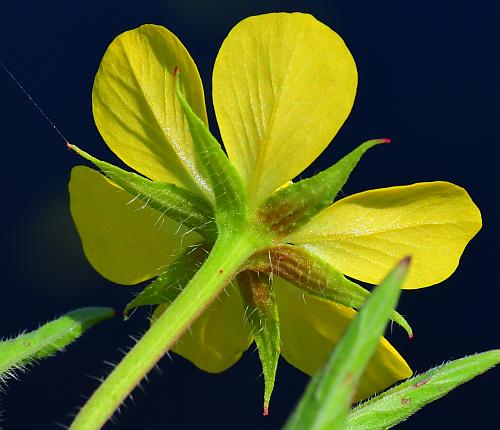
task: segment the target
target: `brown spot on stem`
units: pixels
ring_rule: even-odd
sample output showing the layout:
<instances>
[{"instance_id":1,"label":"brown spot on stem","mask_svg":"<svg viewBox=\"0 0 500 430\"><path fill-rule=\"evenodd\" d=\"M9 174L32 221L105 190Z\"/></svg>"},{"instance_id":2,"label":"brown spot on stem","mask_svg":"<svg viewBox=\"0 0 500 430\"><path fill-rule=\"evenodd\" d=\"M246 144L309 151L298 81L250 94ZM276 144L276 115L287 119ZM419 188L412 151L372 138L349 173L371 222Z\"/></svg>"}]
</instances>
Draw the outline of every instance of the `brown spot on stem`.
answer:
<instances>
[{"instance_id":1,"label":"brown spot on stem","mask_svg":"<svg viewBox=\"0 0 500 430\"><path fill-rule=\"evenodd\" d=\"M407 405L411 403L411 400L410 399L406 397L402 397L401 400L402 405Z\"/></svg>"},{"instance_id":2,"label":"brown spot on stem","mask_svg":"<svg viewBox=\"0 0 500 430\"><path fill-rule=\"evenodd\" d=\"M414 388L418 388L426 384L430 381L431 378L430 378L414 383L413 386Z\"/></svg>"}]
</instances>

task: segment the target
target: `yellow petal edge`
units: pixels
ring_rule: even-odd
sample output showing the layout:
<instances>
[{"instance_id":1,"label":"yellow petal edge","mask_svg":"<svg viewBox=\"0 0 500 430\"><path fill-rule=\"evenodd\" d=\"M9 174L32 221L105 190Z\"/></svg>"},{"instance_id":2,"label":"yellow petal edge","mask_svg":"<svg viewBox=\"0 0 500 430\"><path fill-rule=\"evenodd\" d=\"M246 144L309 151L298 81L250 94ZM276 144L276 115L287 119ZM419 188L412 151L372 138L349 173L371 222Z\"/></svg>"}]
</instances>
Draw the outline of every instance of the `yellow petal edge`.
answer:
<instances>
[{"instance_id":1,"label":"yellow petal edge","mask_svg":"<svg viewBox=\"0 0 500 430\"><path fill-rule=\"evenodd\" d=\"M403 288L410 289L426 287L440 282L447 278L455 271L465 247L480 229L482 224L480 211L463 188L447 182L428 182L366 191L340 200L321 212L300 230L291 235L285 240L301 245L322 256L343 273L356 279L377 285L398 261L406 255L412 255L412 263Z\"/></svg>"},{"instance_id":2,"label":"yellow petal edge","mask_svg":"<svg viewBox=\"0 0 500 430\"><path fill-rule=\"evenodd\" d=\"M208 186L203 179L199 171L188 125L174 91L174 67L180 67L184 94L196 114L207 124L207 120L202 83L196 66L188 52L175 35L163 27L155 25L145 25L119 35L109 46L103 58L95 79L92 96L94 120L103 138L112 151L128 165L153 180L172 183L194 191L207 190Z\"/></svg>"},{"instance_id":3,"label":"yellow petal edge","mask_svg":"<svg viewBox=\"0 0 500 430\"><path fill-rule=\"evenodd\" d=\"M104 277L118 284L133 285L159 275L174 258L179 255L183 247L200 241L200 236L192 232L186 235L187 229L147 206L139 199L123 190L95 170L84 166L76 166L72 171L69 186L71 213L82 242L85 255L93 267Z\"/></svg>"},{"instance_id":4,"label":"yellow petal edge","mask_svg":"<svg viewBox=\"0 0 500 430\"><path fill-rule=\"evenodd\" d=\"M232 29L220 48L213 71L213 94L214 106L222 137L230 159L236 166L243 178L249 191L251 204L257 205L279 187L300 173L326 148L349 114L354 100L357 84L357 73L354 61L343 40L332 30L310 15L299 13L273 13L246 18Z\"/></svg>"}]
</instances>

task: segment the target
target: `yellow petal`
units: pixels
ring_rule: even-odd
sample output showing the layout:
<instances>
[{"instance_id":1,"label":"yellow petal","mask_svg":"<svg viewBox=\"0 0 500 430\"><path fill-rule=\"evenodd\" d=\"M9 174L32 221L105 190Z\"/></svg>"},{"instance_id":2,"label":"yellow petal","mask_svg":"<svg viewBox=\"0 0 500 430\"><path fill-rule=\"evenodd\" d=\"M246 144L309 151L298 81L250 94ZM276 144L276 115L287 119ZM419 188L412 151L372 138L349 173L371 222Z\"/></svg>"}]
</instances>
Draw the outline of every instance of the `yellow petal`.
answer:
<instances>
[{"instance_id":1,"label":"yellow petal","mask_svg":"<svg viewBox=\"0 0 500 430\"><path fill-rule=\"evenodd\" d=\"M312 375L321 368L332 351L334 346L340 339L355 314L352 309L310 295L301 291L291 284L279 278L275 278L273 284L277 299L281 328L282 354L287 361L307 374ZM380 343L365 372L361 379L356 396L356 401L361 400L388 387L398 381L410 377L413 373L405 361L386 339L382 338Z\"/></svg>"},{"instance_id":2,"label":"yellow petal","mask_svg":"<svg viewBox=\"0 0 500 430\"><path fill-rule=\"evenodd\" d=\"M275 13L247 18L233 28L223 43L216 60L213 75L213 95L215 111L224 143L231 161L236 165L248 187L251 202L259 204L276 189L300 173L326 148L349 114L354 100L357 83L357 74L354 61L343 41L336 33L310 15L298 13Z\"/></svg>"},{"instance_id":3,"label":"yellow petal","mask_svg":"<svg viewBox=\"0 0 500 430\"><path fill-rule=\"evenodd\" d=\"M204 371L212 373L219 373L229 368L239 360L243 352L247 350L252 341L249 325L244 316L243 300L237 288L231 285L222 292L213 304L208 307L204 312L194 323L186 334L184 334L173 349L173 351L190 361ZM153 314L153 320L157 319L165 309L166 305L160 305Z\"/></svg>"},{"instance_id":4,"label":"yellow petal","mask_svg":"<svg viewBox=\"0 0 500 430\"><path fill-rule=\"evenodd\" d=\"M84 251L87 258L94 268L104 277L119 284L132 285L151 278L165 270L165 265L169 264L180 252L181 247L200 241L200 237L195 233L186 234L186 229L182 228L175 222L148 207L140 200L121 189L95 170L82 166L76 166L72 171L69 185L71 213L82 241Z\"/></svg>"},{"instance_id":5,"label":"yellow petal","mask_svg":"<svg viewBox=\"0 0 500 430\"><path fill-rule=\"evenodd\" d=\"M196 66L185 48L173 33L160 26L154 25L145 25L121 34L109 46L101 62L94 84L92 97L94 118L97 126L106 143L125 163L151 179L175 184L194 190L207 187L199 173L196 163L188 126L174 92L173 69L178 66L181 70L185 96L196 114L207 123L202 83Z\"/></svg>"},{"instance_id":6,"label":"yellow petal","mask_svg":"<svg viewBox=\"0 0 500 430\"><path fill-rule=\"evenodd\" d=\"M328 259L332 265L347 275L362 281L378 284L392 267L404 256L411 255L412 261L407 279L403 287L408 289L425 287L441 282L453 273L467 244L481 227L481 214L464 189L448 182L431 182L373 190L350 196L338 201L320 213L301 229L285 240L302 245Z\"/></svg>"}]
</instances>

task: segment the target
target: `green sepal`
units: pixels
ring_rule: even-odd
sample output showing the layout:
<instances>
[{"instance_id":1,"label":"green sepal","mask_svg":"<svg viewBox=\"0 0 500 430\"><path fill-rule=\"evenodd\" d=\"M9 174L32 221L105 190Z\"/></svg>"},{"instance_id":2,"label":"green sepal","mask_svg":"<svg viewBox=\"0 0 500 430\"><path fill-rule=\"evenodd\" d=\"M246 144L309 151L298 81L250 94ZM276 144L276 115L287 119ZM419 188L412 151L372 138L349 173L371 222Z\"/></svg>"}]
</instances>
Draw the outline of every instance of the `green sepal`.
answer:
<instances>
[{"instance_id":1,"label":"green sepal","mask_svg":"<svg viewBox=\"0 0 500 430\"><path fill-rule=\"evenodd\" d=\"M321 210L329 206L347 181L350 175L364 153L375 145L388 142L388 139L373 139L362 144L331 167L310 178L305 179L278 190L269 197L263 205L259 212L259 216L263 223L269 226L269 230L279 238L288 235L302 226Z\"/></svg>"},{"instance_id":2,"label":"green sepal","mask_svg":"<svg viewBox=\"0 0 500 430\"><path fill-rule=\"evenodd\" d=\"M292 283L312 295L356 309L360 309L365 300L370 296L370 292L354 282L346 278L343 274L322 258L302 247L289 245L281 245L263 253L255 254L246 266L256 271L275 274ZM404 317L396 311L393 311L391 319L405 329L410 339L414 336L411 327Z\"/></svg>"},{"instance_id":3,"label":"green sepal","mask_svg":"<svg viewBox=\"0 0 500 430\"><path fill-rule=\"evenodd\" d=\"M200 233L207 241L214 242L217 234L213 210L210 205L204 198L173 184L164 183L153 181L134 173L126 171L109 163L99 160L72 144L68 144L68 147L99 168L110 180L133 196L135 196L149 206L172 219L181 223L185 226L193 229Z\"/></svg>"},{"instance_id":4,"label":"green sepal","mask_svg":"<svg viewBox=\"0 0 500 430\"><path fill-rule=\"evenodd\" d=\"M131 309L141 306L164 304L169 304L174 301L185 286L201 266L207 257L211 247L205 244L197 244L187 249L176 259L169 265L166 271L162 273L140 293L127 305L123 312L126 318Z\"/></svg>"},{"instance_id":5,"label":"green sepal","mask_svg":"<svg viewBox=\"0 0 500 430\"><path fill-rule=\"evenodd\" d=\"M35 362L40 359L50 356L63 349L79 337L89 328L103 320L111 318L115 313L113 309L102 307L89 307L74 310L55 320L47 323L35 330L28 333L22 334L10 340L5 340L0 342L0 380L5 380L10 376L14 376L16 371L24 368L28 365Z\"/></svg>"},{"instance_id":6,"label":"green sepal","mask_svg":"<svg viewBox=\"0 0 500 430\"><path fill-rule=\"evenodd\" d=\"M267 275L258 276L260 274L250 271L245 271L238 275L238 284L247 308L245 315L252 329L252 333L255 340L262 365L265 386L264 391L264 396L263 415L268 415L268 410L271 397L275 382L276 371L281 350L281 342L278 309L275 296Z\"/></svg>"},{"instance_id":7,"label":"green sepal","mask_svg":"<svg viewBox=\"0 0 500 430\"><path fill-rule=\"evenodd\" d=\"M346 419L351 404L354 397L357 384L377 347L390 316L397 303L400 293L400 289L406 275L408 268L409 259L403 259L375 290L349 325L347 330L322 369L311 380L302 399L287 423L285 430L339 430L344 429Z\"/></svg>"},{"instance_id":8,"label":"green sepal","mask_svg":"<svg viewBox=\"0 0 500 430\"><path fill-rule=\"evenodd\" d=\"M222 149L220 144L211 133L203 121L197 117L184 97L181 88L181 82L179 70L177 68L174 72L175 82L175 91L187 120L195 148L203 169L211 186L215 201L215 210L219 223L237 226L245 219L247 211L247 199L245 187L239 174Z\"/></svg>"},{"instance_id":9,"label":"green sepal","mask_svg":"<svg viewBox=\"0 0 500 430\"><path fill-rule=\"evenodd\" d=\"M354 408L350 413L347 420L346 429L353 430L384 430L392 427L406 419L427 404L442 397L458 386L485 372L500 363L500 349L486 352L451 361L408 380L383 393L376 396Z\"/></svg>"}]
</instances>

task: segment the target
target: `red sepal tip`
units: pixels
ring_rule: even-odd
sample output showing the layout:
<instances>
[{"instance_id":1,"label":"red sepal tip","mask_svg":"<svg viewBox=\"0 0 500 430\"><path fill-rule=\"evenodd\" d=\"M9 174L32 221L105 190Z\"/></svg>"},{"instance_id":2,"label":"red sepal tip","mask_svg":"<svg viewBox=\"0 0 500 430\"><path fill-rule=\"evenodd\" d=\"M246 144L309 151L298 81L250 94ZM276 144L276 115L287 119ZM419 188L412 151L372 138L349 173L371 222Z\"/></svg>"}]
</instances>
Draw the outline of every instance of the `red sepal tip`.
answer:
<instances>
[{"instance_id":1,"label":"red sepal tip","mask_svg":"<svg viewBox=\"0 0 500 430\"><path fill-rule=\"evenodd\" d=\"M264 405L263 410L263 416L268 416L269 414L269 407L268 405Z\"/></svg>"},{"instance_id":2,"label":"red sepal tip","mask_svg":"<svg viewBox=\"0 0 500 430\"><path fill-rule=\"evenodd\" d=\"M407 256L405 257L401 260L400 264L408 266L410 263L412 259L412 257L411 256Z\"/></svg>"},{"instance_id":3,"label":"red sepal tip","mask_svg":"<svg viewBox=\"0 0 500 430\"><path fill-rule=\"evenodd\" d=\"M379 139L381 143L391 143L391 139L389 138L383 138Z\"/></svg>"}]
</instances>

